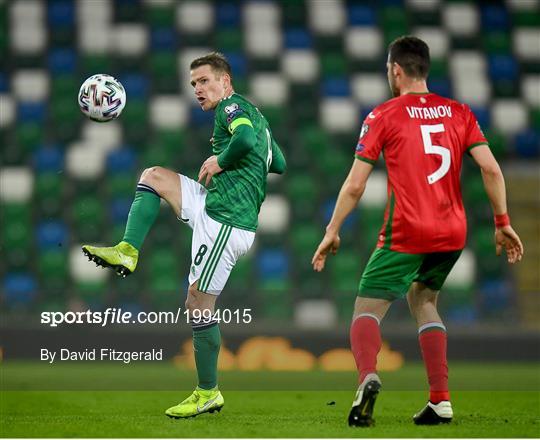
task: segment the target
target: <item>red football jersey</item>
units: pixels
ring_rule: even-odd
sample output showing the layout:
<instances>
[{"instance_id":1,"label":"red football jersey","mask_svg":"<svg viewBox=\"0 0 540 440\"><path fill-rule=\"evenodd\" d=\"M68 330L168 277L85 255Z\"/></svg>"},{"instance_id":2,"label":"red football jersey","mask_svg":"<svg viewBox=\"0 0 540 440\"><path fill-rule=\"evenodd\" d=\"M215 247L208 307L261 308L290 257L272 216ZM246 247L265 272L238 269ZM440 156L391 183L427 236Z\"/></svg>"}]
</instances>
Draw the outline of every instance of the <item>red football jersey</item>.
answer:
<instances>
[{"instance_id":1,"label":"red football jersey","mask_svg":"<svg viewBox=\"0 0 540 440\"><path fill-rule=\"evenodd\" d=\"M382 150L388 173L387 191L388 200L377 246L400 252L411 253L425 253L451 251L464 248L466 239L466 218L461 196L460 177L463 154L475 146L487 143L475 117L468 106L432 93L422 94L407 94L390 100L375 108L365 119L356 149L356 158L374 164Z\"/></svg>"}]
</instances>

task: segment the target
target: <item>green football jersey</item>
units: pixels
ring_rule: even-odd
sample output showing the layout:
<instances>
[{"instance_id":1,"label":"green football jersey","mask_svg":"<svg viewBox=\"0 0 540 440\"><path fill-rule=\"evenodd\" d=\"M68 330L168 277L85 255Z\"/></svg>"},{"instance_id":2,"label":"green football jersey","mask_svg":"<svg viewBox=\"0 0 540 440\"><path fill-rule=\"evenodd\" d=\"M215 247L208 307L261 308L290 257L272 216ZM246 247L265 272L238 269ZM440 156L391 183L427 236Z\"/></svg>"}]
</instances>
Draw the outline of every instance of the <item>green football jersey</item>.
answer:
<instances>
[{"instance_id":1,"label":"green football jersey","mask_svg":"<svg viewBox=\"0 0 540 440\"><path fill-rule=\"evenodd\" d=\"M283 172L285 168L285 160L278 146L273 138L268 122L258 109L241 95L235 93L220 102L215 109L215 119L212 142L213 154L218 156L228 148L235 131L241 125L252 126L255 134L255 145L241 158L235 163L225 167L221 173L213 176L206 198L206 210L208 215L218 222L238 228L255 232L258 224L258 215L266 194L266 184L268 172Z\"/></svg>"}]
</instances>

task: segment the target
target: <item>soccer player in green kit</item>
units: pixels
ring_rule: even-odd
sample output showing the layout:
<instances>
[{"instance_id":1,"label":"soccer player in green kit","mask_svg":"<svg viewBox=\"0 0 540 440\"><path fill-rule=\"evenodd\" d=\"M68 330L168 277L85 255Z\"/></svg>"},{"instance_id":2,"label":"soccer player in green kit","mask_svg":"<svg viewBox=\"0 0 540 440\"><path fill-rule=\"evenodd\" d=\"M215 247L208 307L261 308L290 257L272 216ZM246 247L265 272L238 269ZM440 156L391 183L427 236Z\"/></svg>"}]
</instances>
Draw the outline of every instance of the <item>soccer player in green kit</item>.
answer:
<instances>
[{"instance_id":1,"label":"soccer player in green kit","mask_svg":"<svg viewBox=\"0 0 540 440\"><path fill-rule=\"evenodd\" d=\"M260 207L265 197L267 173L283 174L286 167L285 158L273 138L267 121L257 108L233 89L231 68L224 56L214 52L191 62L191 81L197 100L204 111L214 110L215 120L212 141L212 155L201 166L197 182L183 175L158 166L149 168L142 173L128 218L123 240L114 247L83 246L83 251L91 260L102 266L114 269L119 275L126 276L135 270L142 244L158 214L161 198L167 201L179 219L188 224L193 230L191 267L189 271L189 287L185 305L190 313L190 320L193 330L193 342L199 383L194 392L182 402L166 410L166 415L175 418L193 417L206 412L220 411L224 404L224 399L217 386L217 363L221 338L218 323L213 319L204 316L213 315L216 300L223 288L238 258L247 253L253 242L257 226Z\"/></svg>"}]
</instances>

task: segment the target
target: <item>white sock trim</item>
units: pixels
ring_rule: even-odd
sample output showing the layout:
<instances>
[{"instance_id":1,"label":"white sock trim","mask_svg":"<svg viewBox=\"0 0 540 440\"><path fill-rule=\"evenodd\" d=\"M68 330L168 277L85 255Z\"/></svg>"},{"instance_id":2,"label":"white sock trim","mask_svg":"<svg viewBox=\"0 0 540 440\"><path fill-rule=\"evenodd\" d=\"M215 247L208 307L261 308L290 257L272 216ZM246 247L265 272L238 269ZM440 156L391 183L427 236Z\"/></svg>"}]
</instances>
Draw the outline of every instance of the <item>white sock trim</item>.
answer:
<instances>
[{"instance_id":1,"label":"white sock trim","mask_svg":"<svg viewBox=\"0 0 540 440\"><path fill-rule=\"evenodd\" d=\"M376 319L377 324L380 325L380 321L378 317L375 315L371 313L362 313L358 315L356 319L363 317L369 317L374 319L375 321Z\"/></svg>"},{"instance_id":2,"label":"white sock trim","mask_svg":"<svg viewBox=\"0 0 540 440\"><path fill-rule=\"evenodd\" d=\"M420 333L429 328L433 328L432 327L436 328L440 328L446 331L446 328L443 323L439 322L430 322L420 326L418 329L418 333Z\"/></svg>"}]
</instances>

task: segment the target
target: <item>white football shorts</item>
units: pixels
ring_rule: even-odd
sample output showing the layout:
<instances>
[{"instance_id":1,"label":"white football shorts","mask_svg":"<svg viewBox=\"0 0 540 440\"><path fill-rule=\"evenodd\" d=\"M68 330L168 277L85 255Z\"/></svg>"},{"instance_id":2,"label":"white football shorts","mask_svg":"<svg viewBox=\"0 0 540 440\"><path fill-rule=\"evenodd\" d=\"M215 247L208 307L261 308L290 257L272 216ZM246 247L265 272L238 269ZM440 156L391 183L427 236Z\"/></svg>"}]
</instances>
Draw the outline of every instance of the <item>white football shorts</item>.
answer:
<instances>
[{"instance_id":1,"label":"white football shorts","mask_svg":"<svg viewBox=\"0 0 540 440\"><path fill-rule=\"evenodd\" d=\"M198 281L198 290L202 292L217 295L221 293L237 260L248 252L254 241L255 233L220 223L209 217L205 209L205 202L207 191L202 185L186 176L180 174L182 198L181 205L181 220L189 225L193 230L191 254L192 260L189 275L189 286Z\"/></svg>"}]
</instances>

